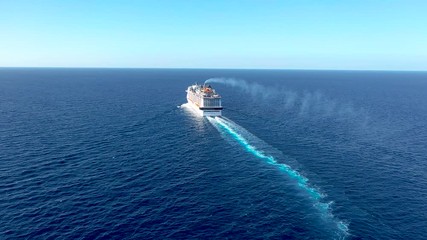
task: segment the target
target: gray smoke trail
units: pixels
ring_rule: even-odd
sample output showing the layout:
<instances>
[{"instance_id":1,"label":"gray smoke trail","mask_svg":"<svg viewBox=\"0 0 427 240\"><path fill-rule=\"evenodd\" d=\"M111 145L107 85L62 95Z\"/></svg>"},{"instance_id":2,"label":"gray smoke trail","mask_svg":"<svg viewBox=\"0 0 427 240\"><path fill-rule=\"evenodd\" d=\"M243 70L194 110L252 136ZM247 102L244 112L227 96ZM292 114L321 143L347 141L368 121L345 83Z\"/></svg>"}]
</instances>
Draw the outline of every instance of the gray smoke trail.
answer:
<instances>
[{"instance_id":1,"label":"gray smoke trail","mask_svg":"<svg viewBox=\"0 0 427 240\"><path fill-rule=\"evenodd\" d=\"M275 89L265 87L257 83L249 83L246 81L241 79L227 78L211 78L207 80L206 79L205 83L219 83L231 86L232 87L238 88L249 94L254 97L262 97L263 99L267 99L270 97L275 96L279 94Z\"/></svg>"},{"instance_id":2,"label":"gray smoke trail","mask_svg":"<svg viewBox=\"0 0 427 240\"><path fill-rule=\"evenodd\" d=\"M338 103L338 102L327 97L319 91L313 92L305 91L301 93L292 90L269 87L264 86L257 83L249 82L241 79L229 78L210 78L204 82L207 83L218 83L227 85L241 90L255 98L257 102L269 104L273 101L276 103L276 109L284 111L292 110L301 116L310 117L324 118L351 119L363 116L364 114L362 109L357 110L349 104Z\"/></svg>"}]
</instances>

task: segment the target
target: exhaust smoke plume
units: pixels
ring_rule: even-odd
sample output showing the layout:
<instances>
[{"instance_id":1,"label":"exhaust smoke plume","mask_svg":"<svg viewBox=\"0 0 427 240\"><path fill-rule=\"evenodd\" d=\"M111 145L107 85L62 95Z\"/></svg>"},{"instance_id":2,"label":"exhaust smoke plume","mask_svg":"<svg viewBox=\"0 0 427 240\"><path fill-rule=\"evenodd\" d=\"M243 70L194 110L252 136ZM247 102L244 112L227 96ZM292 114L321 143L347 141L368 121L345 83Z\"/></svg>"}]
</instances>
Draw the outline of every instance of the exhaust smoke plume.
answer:
<instances>
[{"instance_id":1,"label":"exhaust smoke plume","mask_svg":"<svg viewBox=\"0 0 427 240\"><path fill-rule=\"evenodd\" d=\"M355 109L350 103L341 103L327 97L319 91L312 92L308 91L300 92L283 88L276 88L264 86L260 84L246 81L241 79L229 78L210 78L204 82L207 83L218 83L227 85L240 90L250 95L260 102L266 103L270 103L274 102L277 110L279 111L292 111L301 116L309 117L322 118L350 119L363 117L366 118L366 115L363 111L363 109Z\"/></svg>"}]
</instances>

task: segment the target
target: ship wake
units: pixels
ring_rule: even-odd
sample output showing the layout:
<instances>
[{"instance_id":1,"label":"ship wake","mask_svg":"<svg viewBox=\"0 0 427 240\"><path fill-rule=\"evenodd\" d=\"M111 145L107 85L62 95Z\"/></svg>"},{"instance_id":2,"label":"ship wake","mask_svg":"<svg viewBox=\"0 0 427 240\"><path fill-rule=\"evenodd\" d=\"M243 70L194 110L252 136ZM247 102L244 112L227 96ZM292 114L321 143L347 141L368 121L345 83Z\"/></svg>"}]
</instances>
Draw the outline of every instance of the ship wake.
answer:
<instances>
[{"instance_id":1,"label":"ship wake","mask_svg":"<svg viewBox=\"0 0 427 240\"><path fill-rule=\"evenodd\" d=\"M295 182L295 186L301 190L313 202L313 206L318 210L323 220L330 224L335 229L331 230L335 233L337 239L345 239L348 235L348 225L334 216L331 209L332 201L326 202L326 196L320 190L309 183L309 179L302 174L295 168L291 167L293 165L297 165L297 163L293 163L291 159L286 159L289 164L284 163L282 162L283 154L278 150L274 148L245 129L227 118L223 117L208 117L209 122L222 133L223 137L229 138L240 145L247 152L268 164L272 165L285 174L290 180ZM278 161L279 158L282 161Z\"/></svg>"}]
</instances>

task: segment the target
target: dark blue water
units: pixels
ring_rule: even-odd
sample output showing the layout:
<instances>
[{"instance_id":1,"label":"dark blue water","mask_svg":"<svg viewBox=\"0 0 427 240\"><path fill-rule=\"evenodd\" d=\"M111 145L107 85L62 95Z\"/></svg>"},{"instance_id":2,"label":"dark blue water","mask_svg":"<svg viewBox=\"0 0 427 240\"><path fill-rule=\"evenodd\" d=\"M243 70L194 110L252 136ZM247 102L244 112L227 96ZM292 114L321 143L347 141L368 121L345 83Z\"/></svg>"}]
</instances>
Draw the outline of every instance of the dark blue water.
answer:
<instances>
[{"instance_id":1,"label":"dark blue water","mask_svg":"<svg viewBox=\"0 0 427 240\"><path fill-rule=\"evenodd\" d=\"M195 239L248 239L257 238L290 239L427 239L427 73L415 72L290 71L238 70L94 69L12 69L2 68L0 72L0 239L76 239ZM216 77L235 78L226 80L211 84L223 95L224 119L198 118L185 107L185 90L188 85Z\"/></svg>"}]
</instances>

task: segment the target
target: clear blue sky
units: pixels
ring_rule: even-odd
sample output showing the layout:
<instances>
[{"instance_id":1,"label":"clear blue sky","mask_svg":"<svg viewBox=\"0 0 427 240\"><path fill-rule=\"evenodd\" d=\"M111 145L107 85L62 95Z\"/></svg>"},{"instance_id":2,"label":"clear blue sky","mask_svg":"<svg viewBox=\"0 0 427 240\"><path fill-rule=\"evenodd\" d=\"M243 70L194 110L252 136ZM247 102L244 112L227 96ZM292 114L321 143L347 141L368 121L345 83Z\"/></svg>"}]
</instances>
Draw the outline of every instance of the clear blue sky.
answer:
<instances>
[{"instance_id":1,"label":"clear blue sky","mask_svg":"<svg viewBox=\"0 0 427 240\"><path fill-rule=\"evenodd\" d=\"M200 0L155 0L149 1L67 0L0 0L0 66L71 67L145 67L208 68L272 68L295 69L373 69L396 70L427 70L427 1L423 0L244 0L239 1L227 0L206 1Z\"/></svg>"}]
</instances>

